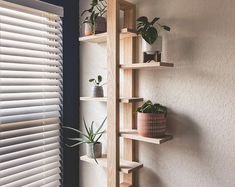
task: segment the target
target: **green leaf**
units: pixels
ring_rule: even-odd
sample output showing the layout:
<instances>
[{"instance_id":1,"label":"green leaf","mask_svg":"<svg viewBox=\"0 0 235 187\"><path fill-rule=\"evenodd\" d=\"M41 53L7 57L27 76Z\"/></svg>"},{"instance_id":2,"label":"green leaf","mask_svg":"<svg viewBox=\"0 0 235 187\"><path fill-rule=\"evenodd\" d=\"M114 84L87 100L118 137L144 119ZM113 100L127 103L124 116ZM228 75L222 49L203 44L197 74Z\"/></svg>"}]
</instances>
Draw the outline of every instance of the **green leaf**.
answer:
<instances>
[{"instance_id":1,"label":"green leaf","mask_svg":"<svg viewBox=\"0 0 235 187\"><path fill-rule=\"evenodd\" d=\"M151 22L150 24L153 25L161 18L155 17Z\"/></svg>"},{"instance_id":2,"label":"green leaf","mask_svg":"<svg viewBox=\"0 0 235 187\"><path fill-rule=\"evenodd\" d=\"M83 142L85 141L81 138L67 138L68 140L77 141Z\"/></svg>"},{"instance_id":3,"label":"green leaf","mask_svg":"<svg viewBox=\"0 0 235 187\"><path fill-rule=\"evenodd\" d=\"M89 79L89 82L91 82L95 81L95 79Z\"/></svg>"},{"instance_id":4,"label":"green leaf","mask_svg":"<svg viewBox=\"0 0 235 187\"><path fill-rule=\"evenodd\" d=\"M99 83L102 82L102 76L100 75L98 75L98 81Z\"/></svg>"},{"instance_id":5,"label":"green leaf","mask_svg":"<svg viewBox=\"0 0 235 187\"><path fill-rule=\"evenodd\" d=\"M72 145L64 144L68 147L71 148L75 147L84 143L85 142L80 142Z\"/></svg>"},{"instance_id":6,"label":"green leaf","mask_svg":"<svg viewBox=\"0 0 235 187\"><path fill-rule=\"evenodd\" d=\"M142 16L140 17L135 21L139 22L148 23L148 18L146 16Z\"/></svg>"},{"instance_id":7,"label":"green leaf","mask_svg":"<svg viewBox=\"0 0 235 187\"><path fill-rule=\"evenodd\" d=\"M167 31L170 32L171 28L165 25L163 25L162 28Z\"/></svg>"},{"instance_id":8,"label":"green leaf","mask_svg":"<svg viewBox=\"0 0 235 187\"><path fill-rule=\"evenodd\" d=\"M105 122L107 119L107 117L105 117L105 118L101 124L98 128L95 133L99 133L99 132L102 128L105 123Z\"/></svg>"},{"instance_id":9,"label":"green leaf","mask_svg":"<svg viewBox=\"0 0 235 187\"><path fill-rule=\"evenodd\" d=\"M83 120L86 132L87 132L88 138L89 140L90 138L90 132L89 131L85 120L83 116Z\"/></svg>"}]
</instances>

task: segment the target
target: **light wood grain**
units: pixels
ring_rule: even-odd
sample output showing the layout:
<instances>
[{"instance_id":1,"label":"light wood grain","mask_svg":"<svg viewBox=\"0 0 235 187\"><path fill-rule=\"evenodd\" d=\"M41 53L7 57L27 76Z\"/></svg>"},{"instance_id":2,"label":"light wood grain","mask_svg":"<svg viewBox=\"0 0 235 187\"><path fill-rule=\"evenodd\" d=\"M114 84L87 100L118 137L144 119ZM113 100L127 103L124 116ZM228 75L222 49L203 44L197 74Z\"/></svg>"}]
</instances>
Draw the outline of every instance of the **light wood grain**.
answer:
<instances>
[{"instance_id":1,"label":"light wood grain","mask_svg":"<svg viewBox=\"0 0 235 187\"><path fill-rule=\"evenodd\" d=\"M104 33L93 35L80 37L79 40L80 42L97 43L103 43L107 42L107 38L108 36L107 32L105 33ZM133 29L125 28L121 30L120 35L120 39L122 40L126 38L135 37L137 36L136 31Z\"/></svg>"},{"instance_id":2,"label":"light wood grain","mask_svg":"<svg viewBox=\"0 0 235 187\"><path fill-rule=\"evenodd\" d=\"M120 184L120 187L131 187L133 186L127 183L124 182Z\"/></svg>"},{"instance_id":3,"label":"light wood grain","mask_svg":"<svg viewBox=\"0 0 235 187\"><path fill-rule=\"evenodd\" d=\"M165 135L164 137L158 138L151 138L140 136L137 132L137 130L121 130L120 132L120 136L127 139L130 139L144 142L156 144L161 144L168 141L173 139L173 136L171 135Z\"/></svg>"},{"instance_id":4,"label":"light wood grain","mask_svg":"<svg viewBox=\"0 0 235 187\"><path fill-rule=\"evenodd\" d=\"M119 152L120 154L119 145L119 136L118 138L119 130L119 78L120 80L119 73L119 42L120 42L119 37L119 27L120 7L119 0L109 0L107 4L107 34L108 32L107 41L107 59L108 63L107 74L108 83L107 88L107 109L108 107L107 114L107 137L108 141L107 146L107 187L119 187L120 183L119 169L120 161Z\"/></svg>"},{"instance_id":5,"label":"light wood grain","mask_svg":"<svg viewBox=\"0 0 235 187\"><path fill-rule=\"evenodd\" d=\"M131 38L129 37L130 38L126 38L122 41L122 45L121 47L123 51L123 62L120 63L127 65L131 64L135 61L136 51L136 38L132 37ZM120 2L125 6L124 9L124 27L131 28L136 28L136 9L135 5L128 2L122 1ZM121 94L126 97L134 97L135 95L135 72L130 69L131 70L126 70L124 73L124 92ZM135 108L134 104L124 104L123 107L124 128L131 129L135 127L135 119L134 114ZM127 160L132 161L136 159L135 156L135 142L130 139L126 139L122 142L124 142L123 148L124 148L123 152L123 156L125 160ZM134 177L133 173L129 174L124 174L123 179L124 182L135 186L134 182Z\"/></svg>"},{"instance_id":6,"label":"light wood grain","mask_svg":"<svg viewBox=\"0 0 235 187\"><path fill-rule=\"evenodd\" d=\"M124 64L120 65L120 68L123 69L148 69L152 70L151 69L159 68L174 67L174 64L173 63L157 62L151 62L149 63L140 63L128 64Z\"/></svg>"},{"instance_id":7,"label":"light wood grain","mask_svg":"<svg viewBox=\"0 0 235 187\"><path fill-rule=\"evenodd\" d=\"M132 162L125 160L120 160L120 166L118 166L118 174L119 172L119 171L123 173L127 173L125 174L131 173L143 167L143 164L141 164L137 162ZM98 165L93 158L89 158L88 156L84 155L85 156L81 156L80 159L82 161L87 162L94 165L100 166L104 168L107 168L108 164L107 159L107 155L103 155L102 158L97 158Z\"/></svg>"},{"instance_id":8,"label":"light wood grain","mask_svg":"<svg viewBox=\"0 0 235 187\"><path fill-rule=\"evenodd\" d=\"M124 98L120 98L119 102L124 103L129 103L142 102L143 100L143 98L133 97L126 97ZM80 97L80 100L83 101L92 101L103 102L107 102L107 97Z\"/></svg>"}]
</instances>

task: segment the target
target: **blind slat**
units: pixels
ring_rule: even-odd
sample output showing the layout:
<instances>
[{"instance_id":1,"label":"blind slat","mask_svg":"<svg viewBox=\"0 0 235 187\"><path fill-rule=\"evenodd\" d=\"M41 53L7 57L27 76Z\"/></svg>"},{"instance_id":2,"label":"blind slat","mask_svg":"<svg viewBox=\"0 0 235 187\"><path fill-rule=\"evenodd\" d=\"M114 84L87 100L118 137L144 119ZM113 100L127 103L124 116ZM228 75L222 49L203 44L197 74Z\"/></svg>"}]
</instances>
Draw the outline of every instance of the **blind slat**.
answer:
<instances>
[{"instance_id":1,"label":"blind slat","mask_svg":"<svg viewBox=\"0 0 235 187\"><path fill-rule=\"evenodd\" d=\"M21 101L36 99L41 99L58 98L60 97L60 93L56 92L34 92L32 93L1 93L0 96L0 101L6 101L23 100Z\"/></svg>"},{"instance_id":2,"label":"blind slat","mask_svg":"<svg viewBox=\"0 0 235 187\"><path fill-rule=\"evenodd\" d=\"M54 162L56 163L52 163L47 165L43 165L43 166L22 172L9 176L2 178L1 177L0 184L1 185L7 185L15 181L19 181L26 178L31 176L34 175L40 174L43 173L48 170L54 170L58 171L59 169L60 163L58 162ZM30 182L23 182L23 181L27 181L25 180L21 181L24 183L20 183L23 184L21 185L26 184Z\"/></svg>"},{"instance_id":3,"label":"blind slat","mask_svg":"<svg viewBox=\"0 0 235 187\"><path fill-rule=\"evenodd\" d=\"M62 27L62 22L60 17L56 15L35 10L29 11L30 7L25 9L21 6L15 5L6 1L0 1L0 186L9 187L31 187L42 186L46 187L55 186L61 186L61 129L62 100L63 84L63 64Z\"/></svg>"},{"instance_id":4,"label":"blind slat","mask_svg":"<svg viewBox=\"0 0 235 187\"><path fill-rule=\"evenodd\" d=\"M47 158L57 155L59 156L61 154L59 149L52 149L54 150L45 151L41 153L36 154L28 155L27 156L12 160L7 161L3 163L1 163L1 167L2 171L20 166L24 166L23 165L37 161L41 159Z\"/></svg>"},{"instance_id":5,"label":"blind slat","mask_svg":"<svg viewBox=\"0 0 235 187\"><path fill-rule=\"evenodd\" d=\"M47 164L60 161L61 157L57 155L57 156L48 157L48 158L41 159L31 162L18 166L12 168L4 169L6 170L1 170L1 177L4 177L12 175L20 172L27 171L27 170L35 168L44 165L42 164Z\"/></svg>"}]
</instances>

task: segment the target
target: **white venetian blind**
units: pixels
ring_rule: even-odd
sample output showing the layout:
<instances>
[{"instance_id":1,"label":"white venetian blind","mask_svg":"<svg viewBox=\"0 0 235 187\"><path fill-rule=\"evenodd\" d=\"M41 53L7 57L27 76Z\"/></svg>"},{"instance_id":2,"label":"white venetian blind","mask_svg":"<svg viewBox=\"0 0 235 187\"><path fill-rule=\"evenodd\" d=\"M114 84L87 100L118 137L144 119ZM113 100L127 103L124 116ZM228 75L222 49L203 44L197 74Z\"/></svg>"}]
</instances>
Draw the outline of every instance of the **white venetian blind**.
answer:
<instances>
[{"instance_id":1,"label":"white venetian blind","mask_svg":"<svg viewBox=\"0 0 235 187\"><path fill-rule=\"evenodd\" d=\"M60 132L62 105L62 30L60 17L54 14L33 10L31 14L29 11L24 12L22 6L19 10L0 5L0 187L40 187L38 186L51 187L62 186L61 181L61 155Z\"/></svg>"}]
</instances>

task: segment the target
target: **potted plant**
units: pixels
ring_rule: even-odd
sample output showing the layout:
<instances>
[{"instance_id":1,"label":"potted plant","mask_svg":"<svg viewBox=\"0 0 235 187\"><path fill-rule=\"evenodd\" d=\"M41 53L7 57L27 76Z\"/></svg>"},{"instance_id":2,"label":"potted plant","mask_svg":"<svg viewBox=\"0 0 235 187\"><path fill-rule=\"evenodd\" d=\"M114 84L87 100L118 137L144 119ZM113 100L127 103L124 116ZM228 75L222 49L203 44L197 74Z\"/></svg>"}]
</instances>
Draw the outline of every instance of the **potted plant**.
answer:
<instances>
[{"instance_id":1,"label":"potted plant","mask_svg":"<svg viewBox=\"0 0 235 187\"><path fill-rule=\"evenodd\" d=\"M66 144L66 146L72 148L78 146L82 144L86 144L86 153L88 157L93 158L94 158L97 163L96 157L97 158L101 158L102 156L102 143L100 142L99 141L102 136L105 132L102 128L104 125L107 118L108 117L106 117L101 124L97 129L98 130L94 130L94 122L93 120L90 126L91 127L88 127L84 118L83 119L84 124L86 133L84 133L81 131L74 128L64 126L63 128L68 129L74 132L79 134L82 137L70 138L66 138L70 141L71 141L75 142L71 145Z\"/></svg>"},{"instance_id":2,"label":"potted plant","mask_svg":"<svg viewBox=\"0 0 235 187\"><path fill-rule=\"evenodd\" d=\"M166 107L159 104L154 104L149 100L146 102L141 106L137 108L137 130L140 135L146 137L154 138L163 136L165 134L166 130L166 123L167 109Z\"/></svg>"},{"instance_id":3,"label":"potted plant","mask_svg":"<svg viewBox=\"0 0 235 187\"><path fill-rule=\"evenodd\" d=\"M106 18L103 16L106 14L107 10L107 4L106 0L92 0L91 4L89 9L83 11L81 15L82 17L85 13L89 13L88 14L87 18L86 16L83 22L85 25L85 34L86 36L94 34L102 33L107 31L107 25Z\"/></svg>"},{"instance_id":4,"label":"potted plant","mask_svg":"<svg viewBox=\"0 0 235 187\"><path fill-rule=\"evenodd\" d=\"M159 24L158 21L161 18L155 17L150 23L147 17L143 16L142 16L137 19L137 33L141 35L142 37L142 52L147 54L148 55L154 55L158 52L161 53L162 49L162 38L163 37L159 36L159 32L162 30L170 31L171 30L169 26ZM156 23L156 27L154 26Z\"/></svg>"},{"instance_id":5,"label":"potted plant","mask_svg":"<svg viewBox=\"0 0 235 187\"><path fill-rule=\"evenodd\" d=\"M88 80L90 81L88 82L92 82L94 85L92 93L93 93L93 97L104 97L103 85L105 84L101 84L102 80L102 76L100 75L98 75L97 80L93 78Z\"/></svg>"}]
</instances>

